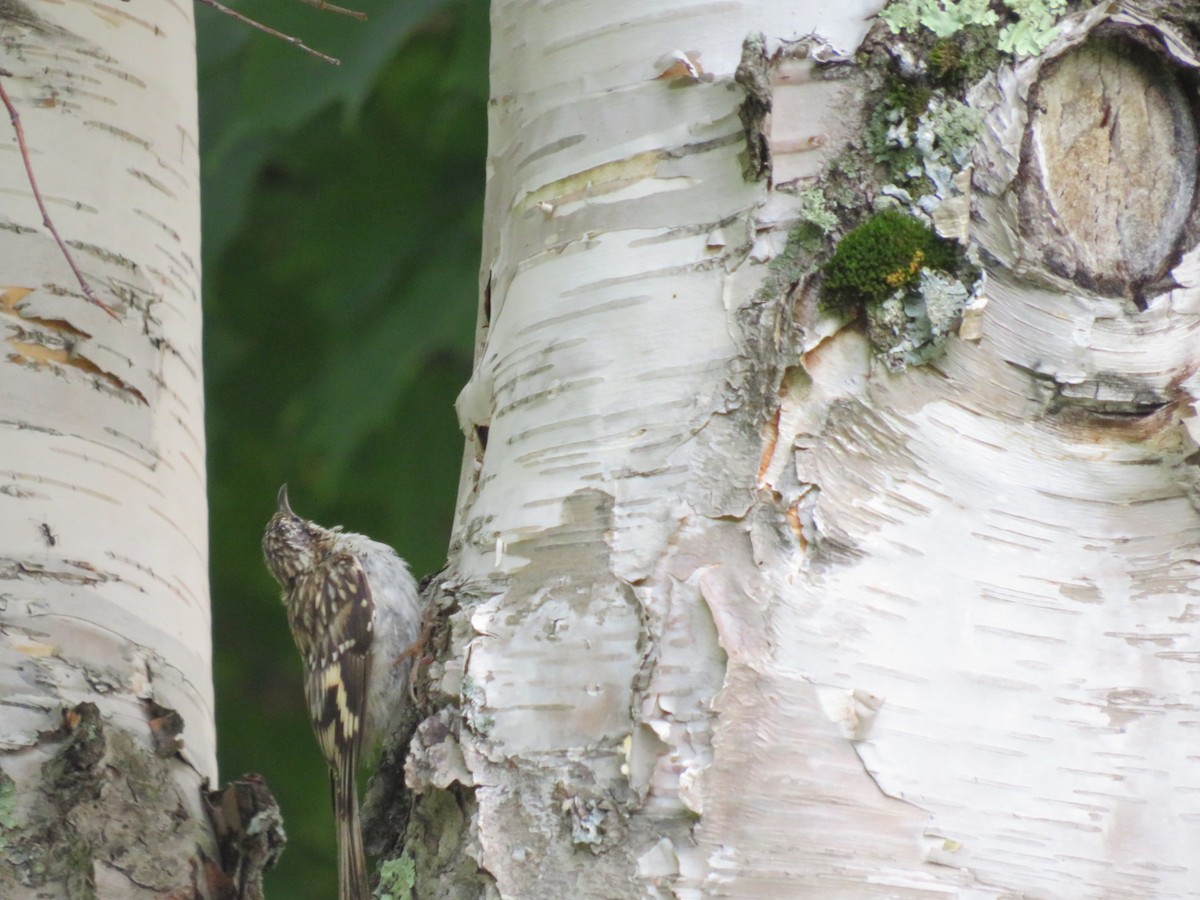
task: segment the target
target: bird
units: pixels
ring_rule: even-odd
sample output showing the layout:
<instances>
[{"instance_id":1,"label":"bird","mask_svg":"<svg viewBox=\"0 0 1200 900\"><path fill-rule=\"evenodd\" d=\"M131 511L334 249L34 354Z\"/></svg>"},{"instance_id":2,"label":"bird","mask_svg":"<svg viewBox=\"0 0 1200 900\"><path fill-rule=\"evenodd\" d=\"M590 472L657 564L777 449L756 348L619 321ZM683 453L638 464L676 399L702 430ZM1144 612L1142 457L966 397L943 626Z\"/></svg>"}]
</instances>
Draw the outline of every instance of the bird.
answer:
<instances>
[{"instance_id":1,"label":"bird","mask_svg":"<svg viewBox=\"0 0 1200 900\"><path fill-rule=\"evenodd\" d=\"M262 544L266 566L281 587L291 631L303 663L305 695L316 738L329 769L338 843L339 900L369 900L371 895L359 817L356 772L360 759L393 730L409 701L408 678L423 619L417 584L404 560L390 546L337 527L326 528L296 515L291 509L286 484L279 489L276 511L266 526Z\"/></svg>"}]
</instances>

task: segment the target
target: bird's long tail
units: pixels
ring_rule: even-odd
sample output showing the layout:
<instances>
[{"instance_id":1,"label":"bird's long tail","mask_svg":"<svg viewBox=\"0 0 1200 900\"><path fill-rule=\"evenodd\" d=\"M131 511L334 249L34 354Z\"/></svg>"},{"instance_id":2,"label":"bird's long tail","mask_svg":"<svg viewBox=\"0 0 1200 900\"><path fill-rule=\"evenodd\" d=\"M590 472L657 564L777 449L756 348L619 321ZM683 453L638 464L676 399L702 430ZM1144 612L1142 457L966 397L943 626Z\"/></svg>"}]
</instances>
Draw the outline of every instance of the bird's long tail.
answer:
<instances>
[{"instance_id":1,"label":"bird's long tail","mask_svg":"<svg viewBox=\"0 0 1200 900\"><path fill-rule=\"evenodd\" d=\"M339 882L339 900L370 900L371 896L360 824L354 765L351 760L344 760L340 770L332 773L332 790L337 829Z\"/></svg>"}]
</instances>

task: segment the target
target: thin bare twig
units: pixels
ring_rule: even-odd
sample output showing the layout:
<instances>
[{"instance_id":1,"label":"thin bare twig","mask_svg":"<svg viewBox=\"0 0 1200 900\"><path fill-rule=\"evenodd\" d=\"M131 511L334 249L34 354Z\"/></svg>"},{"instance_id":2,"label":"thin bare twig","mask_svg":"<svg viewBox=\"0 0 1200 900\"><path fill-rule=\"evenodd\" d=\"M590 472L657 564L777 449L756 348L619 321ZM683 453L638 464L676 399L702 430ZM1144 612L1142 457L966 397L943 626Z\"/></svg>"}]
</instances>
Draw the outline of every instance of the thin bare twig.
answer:
<instances>
[{"instance_id":1,"label":"thin bare twig","mask_svg":"<svg viewBox=\"0 0 1200 900\"><path fill-rule=\"evenodd\" d=\"M224 5L216 0L196 0L199 2L250 27L254 28L292 45L332 65L340 65L340 60L309 47L298 38L281 32L244 15Z\"/></svg>"},{"instance_id":2,"label":"thin bare twig","mask_svg":"<svg viewBox=\"0 0 1200 900\"><path fill-rule=\"evenodd\" d=\"M341 7L321 0L301 0L301 2L318 9L348 16L356 19L360 21L366 21L368 17L366 13Z\"/></svg>"},{"instance_id":3,"label":"thin bare twig","mask_svg":"<svg viewBox=\"0 0 1200 900\"><path fill-rule=\"evenodd\" d=\"M113 318L119 320L113 309L99 299L95 294L74 260L66 244L57 230L49 214L37 183L29 155L23 128L19 115L4 86L4 78L12 77L12 73L0 67L0 99L8 111L17 139L29 183L35 200L42 215L43 224L53 236L59 248L77 279L84 294L88 301L101 308Z\"/></svg>"}]
</instances>

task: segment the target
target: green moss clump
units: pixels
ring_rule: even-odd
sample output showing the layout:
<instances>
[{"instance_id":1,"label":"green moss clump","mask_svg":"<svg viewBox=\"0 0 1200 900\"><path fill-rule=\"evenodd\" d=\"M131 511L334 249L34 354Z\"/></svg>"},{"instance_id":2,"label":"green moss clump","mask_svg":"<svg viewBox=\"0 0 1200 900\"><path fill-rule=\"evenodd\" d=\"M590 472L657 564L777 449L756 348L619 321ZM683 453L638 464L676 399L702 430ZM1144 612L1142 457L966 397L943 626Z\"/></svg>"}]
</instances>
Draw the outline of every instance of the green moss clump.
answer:
<instances>
[{"instance_id":1,"label":"green moss clump","mask_svg":"<svg viewBox=\"0 0 1200 900\"><path fill-rule=\"evenodd\" d=\"M885 105L898 109L903 110L907 121L911 124L915 124L926 110L932 97L932 90L927 86L899 79L895 79L885 97Z\"/></svg>"},{"instance_id":2,"label":"green moss clump","mask_svg":"<svg viewBox=\"0 0 1200 900\"><path fill-rule=\"evenodd\" d=\"M940 81L945 81L953 78L963 65L963 58L962 49L959 42L949 37L943 37L936 40L930 48L928 54L928 60L931 73Z\"/></svg>"},{"instance_id":3,"label":"green moss clump","mask_svg":"<svg viewBox=\"0 0 1200 900\"><path fill-rule=\"evenodd\" d=\"M978 26L969 26L951 38L936 40L930 52L930 63L932 71L940 83L951 89L961 90L983 78L987 74L997 69L1004 58L997 45L997 35L996 30ZM950 49L947 43L956 49Z\"/></svg>"},{"instance_id":4,"label":"green moss clump","mask_svg":"<svg viewBox=\"0 0 1200 900\"><path fill-rule=\"evenodd\" d=\"M957 263L957 254L952 243L941 238L920 221L894 208L879 213L844 236L835 248L834 254L824 267L823 300L828 308L844 311L858 303L879 304L899 291L916 283L923 269L953 272Z\"/></svg>"}]
</instances>

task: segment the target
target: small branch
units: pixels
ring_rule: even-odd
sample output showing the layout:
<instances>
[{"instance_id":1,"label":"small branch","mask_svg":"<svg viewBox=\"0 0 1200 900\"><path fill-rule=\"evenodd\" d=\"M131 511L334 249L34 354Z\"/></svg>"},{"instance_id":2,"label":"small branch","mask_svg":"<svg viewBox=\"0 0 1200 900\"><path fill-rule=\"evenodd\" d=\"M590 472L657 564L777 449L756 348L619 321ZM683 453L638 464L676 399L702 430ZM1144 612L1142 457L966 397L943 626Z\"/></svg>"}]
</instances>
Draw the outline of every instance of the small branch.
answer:
<instances>
[{"instance_id":1,"label":"small branch","mask_svg":"<svg viewBox=\"0 0 1200 900\"><path fill-rule=\"evenodd\" d=\"M298 38L286 34L261 23L238 12L224 5L216 0L196 0L198 2L208 6L250 27L254 28L279 39L298 48L332 65L340 65L340 60L309 47ZM332 7L318 0L314 0L315 5L328 7L336 11L342 11L340 7ZM344 10L349 15L352 11Z\"/></svg>"},{"instance_id":2,"label":"small branch","mask_svg":"<svg viewBox=\"0 0 1200 900\"><path fill-rule=\"evenodd\" d=\"M356 19L360 21L366 21L368 17L366 13L341 7L321 0L302 0L300 1L314 8L348 16Z\"/></svg>"},{"instance_id":3,"label":"small branch","mask_svg":"<svg viewBox=\"0 0 1200 900\"><path fill-rule=\"evenodd\" d=\"M0 99L8 111L17 139L29 183L35 200L42 215L43 224L53 236L59 248L77 279L84 294L88 301L101 308L113 318L119 320L117 314L106 304L97 297L75 262L67 246L54 225L45 204L37 183L29 155L22 124L19 115L6 90L3 78L12 77L11 71L0 68Z\"/></svg>"}]
</instances>

